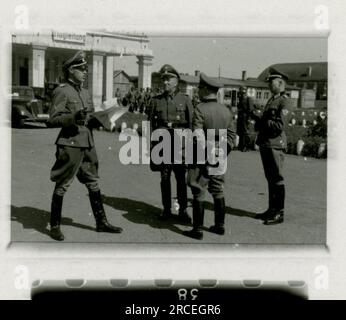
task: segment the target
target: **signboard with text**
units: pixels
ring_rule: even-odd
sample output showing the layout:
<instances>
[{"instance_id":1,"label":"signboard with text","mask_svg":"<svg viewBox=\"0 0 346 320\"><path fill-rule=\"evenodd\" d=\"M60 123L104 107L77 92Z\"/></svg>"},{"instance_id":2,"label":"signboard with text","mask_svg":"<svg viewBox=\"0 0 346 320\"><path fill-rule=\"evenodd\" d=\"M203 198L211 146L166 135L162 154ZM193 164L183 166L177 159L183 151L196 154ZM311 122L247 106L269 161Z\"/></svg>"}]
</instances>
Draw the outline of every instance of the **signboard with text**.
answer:
<instances>
[{"instance_id":1,"label":"signboard with text","mask_svg":"<svg viewBox=\"0 0 346 320\"><path fill-rule=\"evenodd\" d=\"M62 32L52 31L52 35L53 41L65 42L72 43L81 44L85 44L86 36L85 34L81 34L69 33Z\"/></svg>"}]
</instances>

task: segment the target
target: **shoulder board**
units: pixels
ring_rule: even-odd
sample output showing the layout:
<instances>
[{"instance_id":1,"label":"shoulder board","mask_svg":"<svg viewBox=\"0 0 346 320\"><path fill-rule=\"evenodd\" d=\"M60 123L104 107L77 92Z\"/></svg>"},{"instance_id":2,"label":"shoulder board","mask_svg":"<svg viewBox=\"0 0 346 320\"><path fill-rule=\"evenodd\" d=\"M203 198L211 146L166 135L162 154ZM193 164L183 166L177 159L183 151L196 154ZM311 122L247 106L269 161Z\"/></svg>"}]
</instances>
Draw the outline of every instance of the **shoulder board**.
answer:
<instances>
[{"instance_id":1,"label":"shoulder board","mask_svg":"<svg viewBox=\"0 0 346 320\"><path fill-rule=\"evenodd\" d=\"M288 94L286 93L282 94L281 97L283 97L285 99L289 98Z\"/></svg>"},{"instance_id":2,"label":"shoulder board","mask_svg":"<svg viewBox=\"0 0 346 320\"><path fill-rule=\"evenodd\" d=\"M66 83L63 83L58 86L60 87L65 87L66 85Z\"/></svg>"}]
</instances>

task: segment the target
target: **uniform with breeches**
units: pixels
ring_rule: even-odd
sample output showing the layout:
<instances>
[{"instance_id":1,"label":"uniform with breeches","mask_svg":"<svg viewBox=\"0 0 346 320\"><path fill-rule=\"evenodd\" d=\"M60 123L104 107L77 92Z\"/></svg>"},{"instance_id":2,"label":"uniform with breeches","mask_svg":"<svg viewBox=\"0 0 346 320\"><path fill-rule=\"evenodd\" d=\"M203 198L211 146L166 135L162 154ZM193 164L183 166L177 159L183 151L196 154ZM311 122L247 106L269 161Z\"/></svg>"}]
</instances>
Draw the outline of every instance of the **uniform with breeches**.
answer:
<instances>
[{"instance_id":1,"label":"uniform with breeches","mask_svg":"<svg viewBox=\"0 0 346 320\"><path fill-rule=\"evenodd\" d=\"M256 143L260 148L260 153L266 179L268 183L269 203L268 210L261 214L257 214L257 218L264 220L264 224L270 225L283 222L285 194L285 189L283 173L284 153L287 147L287 139L284 131L283 110L288 109L290 104L288 95L284 91L284 87L277 87L289 78L286 75L276 70L272 69L267 80L272 81L271 86L275 86L275 90L271 89L274 95L269 99L261 117L255 116L256 123L255 128L258 132Z\"/></svg>"},{"instance_id":2,"label":"uniform with breeches","mask_svg":"<svg viewBox=\"0 0 346 320\"><path fill-rule=\"evenodd\" d=\"M221 104L216 102L216 98L212 97L209 101L208 99L196 107L193 119L193 130L200 129L205 130L205 135L207 138L207 129L215 129L216 137L216 145L217 143L219 129L227 129L227 140L228 150L232 149L235 143L236 135L231 112L230 112L228 108ZM201 165L194 164L189 170L188 179L188 183L195 198L199 201L203 201L205 197L206 189L207 188L214 198L223 198L224 196L223 191L225 178L225 174L213 175L208 175L208 164L199 164Z\"/></svg>"},{"instance_id":3,"label":"uniform with breeches","mask_svg":"<svg viewBox=\"0 0 346 320\"><path fill-rule=\"evenodd\" d=\"M160 171L161 175L161 190L162 202L165 213L170 214L171 206L171 184L170 179L172 171L174 172L177 183L177 197L181 214L185 214L187 206L186 168L182 158L182 163L174 163L174 147L173 138L175 129L182 129L191 128L193 109L192 102L188 96L178 91L172 95L166 92L153 97L151 106L149 119L150 119L152 130L161 129L165 129L170 132L171 140L171 163L164 163L157 165L151 162L151 169L154 171ZM180 151L184 154L184 150Z\"/></svg>"},{"instance_id":4,"label":"uniform with breeches","mask_svg":"<svg viewBox=\"0 0 346 320\"><path fill-rule=\"evenodd\" d=\"M212 195L214 202L214 212L215 224L208 229L212 232L221 235L225 233L224 223L225 221L225 201L223 188L224 188L226 166L222 166L222 162L227 164L227 156L234 147L235 143L236 135L232 114L227 107L217 102L217 93L222 84L201 72L200 77L199 92L202 103L198 104L195 109L192 124L193 131L198 136L194 147L197 153L206 146L204 162L200 163L199 154L195 157L194 162L189 168L188 177L188 183L193 194L193 229L189 231L183 231L184 235L200 240L203 238L203 234L202 229L204 221L204 201L207 188ZM201 142L198 138L199 135L203 135L204 139L201 147ZM223 170L218 171L218 166L223 167ZM212 158L216 163L210 159L209 154L213 155ZM211 148L211 152L207 149Z\"/></svg>"},{"instance_id":5,"label":"uniform with breeches","mask_svg":"<svg viewBox=\"0 0 346 320\"><path fill-rule=\"evenodd\" d=\"M277 184L283 184L284 180L282 172L283 160L283 152L287 147L287 141L285 133L283 130L284 126L282 115L282 110L287 108L289 104L288 96L284 93L281 93L269 99L262 116L261 120L256 122L256 128L258 132L256 143L260 148L260 152L263 164L265 175L270 185Z\"/></svg>"},{"instance_id":6,"label":"uniform with breeches","mask_svg":"<svg viewBox=\"0 0 346 320\"><path fill-rule=\"evenodd\" d=\"M63 66L66 82L57 87L53 93L52 107L49 120L48 125L52 127L60 127L61 129L56 141L57 148L56 153L56 160L51 170L50 178L55 183L55 187L52 198L51 204L50 227L50 235L54 240L61 241L65 238L60 228L62 212L63 197L75 176L88 188L90 202L96 222L96 231L101 232L118 233L122 232L122 228L116 227L110 224L107 220L98 183L98 160L96 152L91 128L92 124L88 115L94 111L89 93L82 86L87 70L87 63L84 52L78 51L75 55L66 61Z\"/></svg>"},{"instance_id":7,"label":"uniform with breeches","mask_svg":"<svg viewBox=\"0 0 346 320\"><path fill-rule=\"evenodd\" d=\"M62 127L56 141L57 148L56 155L56 161L51 171L51 180L56 182L55 194L63 196L72 182L76 175L80 182L86 185L88 189L96 191L99 190L98 183L98 160L93 139L92 130L87 126L75 123L75 113L80 110L84 110L89 113L94 111L88 91L70 82L68 82L56 88L53 95L53 107L49 122L51 126L58 127Z\"/></svg>"},{"instance_id":8,"label":"uniform with breeches","mask_svg":"<svg viewBox=\"0 0 346 320\"><path fill-rule=\"evenodd\" d=\"M283 92L270 98L266 106L261 119L257 120L255 127L258 131L256 143L260 148L260 153L265 176L268 183L269 203L267 211L258 217L269 218L274 215L280 215L276 220L281 221L283 218L285 192L283 172L284 152L287 147L287 141L284 129L282 110L288 107L289 103L289 97Z\"/></svg>"}]
</instances>

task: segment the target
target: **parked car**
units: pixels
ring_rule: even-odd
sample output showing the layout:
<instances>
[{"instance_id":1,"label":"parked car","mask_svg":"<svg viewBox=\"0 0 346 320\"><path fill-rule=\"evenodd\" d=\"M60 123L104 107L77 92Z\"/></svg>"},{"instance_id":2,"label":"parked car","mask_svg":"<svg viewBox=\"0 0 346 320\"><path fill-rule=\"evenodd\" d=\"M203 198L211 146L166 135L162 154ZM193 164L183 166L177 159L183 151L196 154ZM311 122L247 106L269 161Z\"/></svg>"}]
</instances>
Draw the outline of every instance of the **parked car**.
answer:
<instances>
[{"instance_id":1,"label":"parked car","mask_svg":"<svg viewBox=\"0 0 346 320\"><path fill-rule=\"evenodd\" d=\"M25 122L38 122L45 123L49 118L49 112L44 108L44 104L43 100L37 99L35 97L33 88L26 86L12 86L12 93L11 97L12 115L11 117L12 121L12 126L19 128L23 126Z\"/></svg>"}]
</instances>

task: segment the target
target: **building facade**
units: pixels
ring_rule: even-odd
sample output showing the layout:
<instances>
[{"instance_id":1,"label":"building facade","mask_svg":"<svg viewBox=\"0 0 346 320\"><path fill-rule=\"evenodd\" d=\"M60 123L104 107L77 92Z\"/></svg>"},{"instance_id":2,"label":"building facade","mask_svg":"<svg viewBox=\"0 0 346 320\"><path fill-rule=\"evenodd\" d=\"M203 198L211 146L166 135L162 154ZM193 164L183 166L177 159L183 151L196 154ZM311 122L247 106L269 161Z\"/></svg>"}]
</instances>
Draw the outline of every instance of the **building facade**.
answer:
<instances>
[{"instance_id":1,"label":"building facade","mask_svg":"<svg viewBox=\"0 0 346 320\"><path fill-rule=\"evenodd\" d=\"M113 92L114 96L118 91L120 93L121 97L123 97L130 91L133 86L134 88L134 84L131 77L123 70L116 70L114 71L113 82Z\"/></svg>"},{"instance_id":2,"label":"building facade","mask_svg":"<svg viewBox=\"0 0 346 320\"><path fill-rule=\"evenodd\" d=\"M89 31L82 33L70 33L55 31L44 31L43 29L42 33L34 33L12 34L12 86L25 85L37 88L44 88L47 83L59 83L63 81L62 66L65 60L70 57L79 50L86 52L86 58L88 62L88 81L86 81L85 86L90 92L96 110L100 109L103 101L113 98L115 94L114 79L114 71L117 70L117 63L122 56L136 56L138 60L138 88L151 88L151 69L153 57L153 52L149 48L149 39L144 35L135 35L96 31Z\"/></svg>"}]
</instances>

